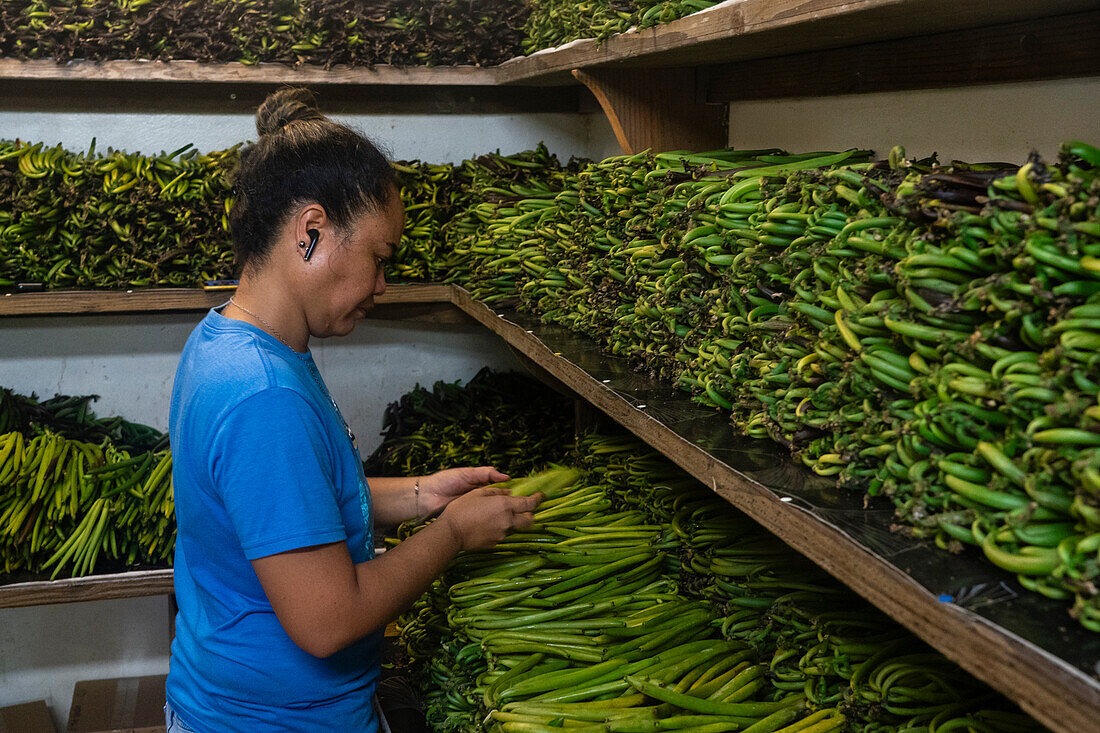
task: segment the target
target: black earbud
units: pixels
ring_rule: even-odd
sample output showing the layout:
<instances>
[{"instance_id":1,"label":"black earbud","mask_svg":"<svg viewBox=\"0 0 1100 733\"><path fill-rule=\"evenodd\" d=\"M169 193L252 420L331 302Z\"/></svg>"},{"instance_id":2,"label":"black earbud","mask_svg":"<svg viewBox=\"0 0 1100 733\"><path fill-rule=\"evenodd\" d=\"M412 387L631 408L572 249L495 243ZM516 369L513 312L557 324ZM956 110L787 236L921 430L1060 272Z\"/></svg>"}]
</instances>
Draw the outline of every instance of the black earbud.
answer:
<instances>
[{"instance_id":1,"label":"black earbud","mask_svg":"<svg viewBox=\"0 0 1100 733\"><path fill-rule=\"evenodd\" d=\"M305 261L309 260L316 245L319 237L319 231L315 229L308 229L307 234L310 240L303 259ZM304 246L303 242L298 246Z\"/></svg>"}]
</instances>

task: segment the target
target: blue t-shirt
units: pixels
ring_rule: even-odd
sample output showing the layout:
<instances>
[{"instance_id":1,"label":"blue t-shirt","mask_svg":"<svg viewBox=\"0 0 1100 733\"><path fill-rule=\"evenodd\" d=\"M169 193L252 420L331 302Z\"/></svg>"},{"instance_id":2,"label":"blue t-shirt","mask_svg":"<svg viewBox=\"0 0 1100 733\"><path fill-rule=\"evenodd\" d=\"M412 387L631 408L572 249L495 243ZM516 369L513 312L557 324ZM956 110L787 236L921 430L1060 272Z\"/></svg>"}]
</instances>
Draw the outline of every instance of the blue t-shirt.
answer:
<instances>
[{"instance_id":1,"label":"blue t-shirt","mask_svg":"<svg viewBox=\"0 0 1100 733\"><path fill-rule=\"evenodd\" d=\"M374 733L379 727L370 703L379 671L381 633L373 634L322 660L299 649L282 628L249 561L306 546L345 541L354 563L373 557L370 497L353 437L324 385L310 353L299 354L265 332L212 310L192 332L181 356L172 392L170 430L178 537L175 552L175 589L178 608L166 697L181 719L201 733L341 730Z\"/></svg>"}]
</instances>

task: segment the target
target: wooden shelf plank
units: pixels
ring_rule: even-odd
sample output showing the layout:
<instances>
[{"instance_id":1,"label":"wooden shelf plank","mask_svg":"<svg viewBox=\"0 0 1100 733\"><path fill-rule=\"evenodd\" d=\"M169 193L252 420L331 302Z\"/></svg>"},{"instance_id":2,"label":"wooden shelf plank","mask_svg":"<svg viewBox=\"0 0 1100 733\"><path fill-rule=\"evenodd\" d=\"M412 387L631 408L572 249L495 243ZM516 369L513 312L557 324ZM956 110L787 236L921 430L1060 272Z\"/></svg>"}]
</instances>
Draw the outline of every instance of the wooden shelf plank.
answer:
<instances>
[{"instance_id":1,"label":"wooden shelf plank","mask_svg":"<svg viewBox=\"0 0 1100 733\"><path fill-rule=\"evenodd\" d=\"M75 61L63 64L48 59L23 61L4 57L0 62L0 79L21 80L89 80L109 82L189 82L242 84L377 85L406 86L492 86L496 84L495 69L469 66L439 67L398 67L383 65L372 67L354 67L338 65L328 69L317 66L291 67L283 64L267 63L252 65L229 63L218 64L193 61Z\"/></svg>"},{"instance_id":2,"label":"wooden shelf plank","mask_svg":"<svg viewBox=\"0 0 1100 733\"><path fill-rule=\"evenodd\" d=\"M177 312L201 312L221 304L227 300L232 291L204 291L200 289L164 288L158 289L123 291L52 291L32 293L8 293L0 297L0 316L38 316L83 314ZM396 284L389 286L384 294L376 299L377 311L375 317L400 318L400 309L393 307L408 304L441 304L450 309L450 286L435 284ZM424 309L417 313L422 316Z\"/></svg>"},{"instance_id":3,"label":"wooden shelf plank","mask_svg":"<svg viewBox=\"0 0 1100 733\"><path fill-rule=\"evenodd\" d=\"M956 0L731 0L709 9L666 24L616 35L600 43L589 38L505 62L496 68L498 83L565 84L571 69L611 65L644 67L673 66L694 66L790 54L1052 16L1095 9L1094 0L1048 0L1042 4L1027 0L961 3Z\"/></svg>"},{"instance_id":4,"label":"wooden shelf plank","mask_svg":"<svg viewBox=\"0 0 1100 733\"><path fill-rule=\"evenodd\" d=\"M174 593L174 572L172 568L153 570L137 570L56 580L40 580L0 584L0 609L105 600L131 598ZM385 552L385 547L379 547L376 551L380 554Z\"/></svg>"},{"instance_id":5,"label":"wooden shelf plank","mask_svg":"<svg viewBox=\"0 0 1100 733\"><path fill-rule=\"evenodd\" d=\"M161 570L135 571L60 580L23 582L0 586L0 608L8 608L116 599L169 594L173 592L173 572L170 568Z\"/></svg>"},{"instance_id":6,"label":"wooden shelf plank","mask_svg":"<svg viewBox=\"0 0 1100 733\"><path fill-rule=\"evenodd\" d=\"M1053 730L1073 733L1094 728L1100 716L1100 685L1094 665L1100 657L1100 637L1076 626L1061 604L1030 594L1016 594L1005 581L1009 578L973 555L954 556L889 532L892 510L866 511L855 493L838 491L833 484L795 465L776 445L735 437L725 415L691 402L683 392L661 386L600 354L595 346L559 327L540 325L536 318L508 311L497 313L456 287L456 304L562 383L690 473L743 512L955 662L1008 697ZM940 578L958 602L946 602L929 588L929 578Z\"/></svg>"},{"instance_id":7,"label":"wooden shelf plank","mask_svg":"<svg viewBox=\"0 0 1100 733\"><path fill-rule=\"evenodd\" d=\"M226 301L231 293L226 291L204 291L200 289L172 288L125 291L55 291L24 293L6 293L0 299L0 316L97 314L106 313L173 312L207 310Z\"/></svg>"}]
</instances>

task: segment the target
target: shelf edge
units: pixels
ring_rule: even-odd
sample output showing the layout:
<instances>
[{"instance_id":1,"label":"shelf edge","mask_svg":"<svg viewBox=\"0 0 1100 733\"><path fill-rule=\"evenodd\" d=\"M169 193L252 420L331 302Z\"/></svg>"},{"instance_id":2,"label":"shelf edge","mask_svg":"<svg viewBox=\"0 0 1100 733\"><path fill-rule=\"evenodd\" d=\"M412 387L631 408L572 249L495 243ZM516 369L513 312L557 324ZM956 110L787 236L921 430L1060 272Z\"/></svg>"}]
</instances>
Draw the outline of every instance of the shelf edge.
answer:
<instances>
[{"instance_id":1,"label":"shelf edge","mask_svg":"<svg viewBox=\"0 0 1100 733\"><path fill-rule=\"evenodd\" d=\"M0 586L0 609L129 598L170 594L174 592L172 568L161 570L133 571L104 575L49 581L34 581Z\"/></svg>"},{"instance_id":2,"label":"shelf edge","mask_svg":"<svg viewBox=\"0 0 1100 733\"><path fill-rule=\"evenodd\" d=\"M201 312L224 303L232 291L205 291L195 288L161 288L157 289L118 291L50 291L34 293L6 293L0 297L0 317L94 314L115 314L189 312ZM451 303L450 286L428 283L424 284L391 284L385 293L375 299L376 305L383 306L410 304Z\"/></svg>"},{"instance_id":3,"label":"shelf edge","mask_svg":"<svg viewBox=\"0 0 1100 733\"><path fill-rule=\"evenodd\" d=\"M955 0L731 0L698 13L649 28L631 30L602 41L581 39L527 56L510 59L495 67L500 84L535 84L558 78L575 68L591 68L603 65L666 66L694 66L776 56L983 26L1084 11L1095 7L1089 0L1050 0L1044 4L1025 0L1005 0L999 3L958 4Z\"/></svg>"},{"instance_id":4,"label":"shelf edge","mask_svg":"<svg viewBox=\"0 0 1100 733\"><path fill-rule=\"evenodd\" d=\"M384 65L368 67L335 66L329 69L308 65L293 67L278 63L244 64L236 62L212 63L187 60L163 61L143 60L75 61L59 63L50 59L21 60L0 57L0 78L16 80L60 81L76 80L114 82L182 82L250 84L334 84L424 86L494 86L498 83L496 67L451 66L429 67L399 67Z\"/></svg>"}]
</instances>

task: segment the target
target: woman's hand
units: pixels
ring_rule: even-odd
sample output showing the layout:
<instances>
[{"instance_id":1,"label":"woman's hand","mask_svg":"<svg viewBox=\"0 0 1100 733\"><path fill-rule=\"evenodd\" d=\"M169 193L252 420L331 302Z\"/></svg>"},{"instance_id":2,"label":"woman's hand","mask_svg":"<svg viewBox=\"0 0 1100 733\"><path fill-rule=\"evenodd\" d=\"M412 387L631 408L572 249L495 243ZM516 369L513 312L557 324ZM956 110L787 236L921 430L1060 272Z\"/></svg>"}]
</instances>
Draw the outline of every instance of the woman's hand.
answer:
<instances>
[{"instance_id":1,"label":"woman's hand","mask_svg":"<svg viewBox=\"0 0 1100 733\"><path fill-rule=\"evenodd\" d=\"M418 511L421 517L430 517L438 513L455 499L475 489L494 483L507 480L508 476L488 466L446 469L420 478L418 506Z\"/></svg>"},{"instance_id":2,"label":"woman's hand","mask_svg":"<svg viewBox=\"0 0 1100 733\"><path fill-rule=\"evenodd\" d=\"M462 550L488 549L504 539L509 532L529 527L533 522L533 512L544 496L540 493L522 497L513 497L505 488L478 488L470 491L455 499L446 508L437 522L445 524L449 528Z\"/></svg>"},{"instance_id":3,"label":"woman's hand","mask_svg":"<svg viewBox=\"0 0 1100 733\"><path fill-rule=\"evenodd\" d=\"M252 565L279 621L293 641L307 653L323 658L335 653L370 632L378 630L408 607L424 592L459 551L492 547L511 531L530 526L542 494L513 498L506 489L498 487L467 490L449 503L439 519L375 559L353 564L345 541L298 549L253 560Z\"/></svg>"}]
</instances>

